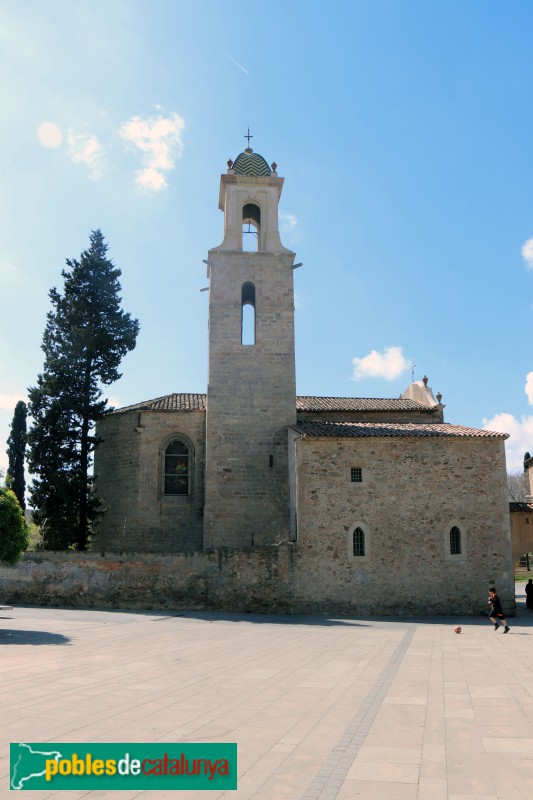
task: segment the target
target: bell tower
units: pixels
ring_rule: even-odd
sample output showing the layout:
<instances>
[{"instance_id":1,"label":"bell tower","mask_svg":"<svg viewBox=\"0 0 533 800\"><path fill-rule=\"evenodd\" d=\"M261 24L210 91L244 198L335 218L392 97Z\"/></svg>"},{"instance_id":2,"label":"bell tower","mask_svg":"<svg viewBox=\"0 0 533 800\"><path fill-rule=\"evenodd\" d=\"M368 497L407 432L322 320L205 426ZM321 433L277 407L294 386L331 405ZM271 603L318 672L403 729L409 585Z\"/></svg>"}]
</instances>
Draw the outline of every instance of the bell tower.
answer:
<instances>
[{"instance_id":1,"label":"bell tower","mask_svg":"<svg viewBox=\"0 0 533 800\"><path fill-rule=\"evenodd\" d=\"M296 420L293 267L295 254L281 245L278 222L278 206L284 180L278 176L275 162L269 167L265 159L249 147L233 162L229 160L227 172L220 177L219 207L224 215L224 238L219 246L210 250L207 258L209 285L209 368L207 397L204 532L204 549L247 548L268 545L288 539L290 530L287 426Z\"/></svg>"}]
</instances>

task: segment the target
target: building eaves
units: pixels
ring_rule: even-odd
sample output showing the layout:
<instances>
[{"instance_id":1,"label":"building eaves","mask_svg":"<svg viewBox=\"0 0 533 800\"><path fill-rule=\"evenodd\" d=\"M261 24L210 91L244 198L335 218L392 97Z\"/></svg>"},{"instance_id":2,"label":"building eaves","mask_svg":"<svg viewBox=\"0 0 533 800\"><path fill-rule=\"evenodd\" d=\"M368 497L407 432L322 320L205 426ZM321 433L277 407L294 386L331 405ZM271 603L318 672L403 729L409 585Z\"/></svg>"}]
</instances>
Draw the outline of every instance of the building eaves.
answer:
<instances>
[{"instance_id":1,"label":"building eaves","mask_svg":"<svg viewBox=\"0 0 533 800\"><path fill-rule=\"evenodd\" d=\"M399 423L347 422L343 423L327 422L300 422L289 427L304 437L330 437L343 438L366 437L426 437L481 438L498 438L507 439L509 434L444 423Z\"/></svg>"},{"instance_id":2,"label":"building eaves","mask_svg":"<svg viewBox=\"0 0 533 800\"><path fill-rule=\"evenodd\" d=\"M113 411L114 414L122 413L146 411L194 411L198 410L205 411L206 407L206 394L173 393L161 397L124 407L119 408Z\"/></svg>"}]
</instances>

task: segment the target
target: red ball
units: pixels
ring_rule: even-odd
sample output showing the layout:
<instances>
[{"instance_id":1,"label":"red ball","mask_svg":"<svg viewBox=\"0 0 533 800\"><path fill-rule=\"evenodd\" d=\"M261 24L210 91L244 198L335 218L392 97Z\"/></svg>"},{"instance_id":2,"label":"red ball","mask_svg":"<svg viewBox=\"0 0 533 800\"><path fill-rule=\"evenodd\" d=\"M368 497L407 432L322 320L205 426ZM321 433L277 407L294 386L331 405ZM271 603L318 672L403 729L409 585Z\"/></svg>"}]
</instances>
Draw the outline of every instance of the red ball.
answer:
<instances>
[{"instance_id":1,"label":"red ball","mask_svg":"<svg viewBox=\"0 0 533 800\"><path fill-rule=\"evenodd\" d=\"M460 634L462 631L462 630L461 626L456 626L455 628L454 626L454 631L456 634Z\"/></svg>"}]
</instances>

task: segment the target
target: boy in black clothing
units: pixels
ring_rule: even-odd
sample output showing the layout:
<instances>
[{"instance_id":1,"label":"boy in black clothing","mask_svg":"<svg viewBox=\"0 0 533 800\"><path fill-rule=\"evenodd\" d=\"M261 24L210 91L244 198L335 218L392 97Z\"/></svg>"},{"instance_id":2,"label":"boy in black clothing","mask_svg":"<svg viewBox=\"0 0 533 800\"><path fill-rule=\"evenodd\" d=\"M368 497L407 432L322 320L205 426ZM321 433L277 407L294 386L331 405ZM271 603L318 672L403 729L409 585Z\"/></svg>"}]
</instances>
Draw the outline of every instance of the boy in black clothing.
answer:
<instances>
[{"instance_id":1,"label":"boy in black clothing","mask_svg":"<svg viewBox=\"0 0 533 800\"><path fill-rule=\"evenodd\" d=\"M503 613L501 603L496 593L495 587L491 587L489 590L489 597L488 601L491 607L491 611L489 613L489 620L494 626L495 631L499 628L501 624L505 625L503 633L505 634L509 632L510 628L507 623Z\"/></svg>"}]
</instances>

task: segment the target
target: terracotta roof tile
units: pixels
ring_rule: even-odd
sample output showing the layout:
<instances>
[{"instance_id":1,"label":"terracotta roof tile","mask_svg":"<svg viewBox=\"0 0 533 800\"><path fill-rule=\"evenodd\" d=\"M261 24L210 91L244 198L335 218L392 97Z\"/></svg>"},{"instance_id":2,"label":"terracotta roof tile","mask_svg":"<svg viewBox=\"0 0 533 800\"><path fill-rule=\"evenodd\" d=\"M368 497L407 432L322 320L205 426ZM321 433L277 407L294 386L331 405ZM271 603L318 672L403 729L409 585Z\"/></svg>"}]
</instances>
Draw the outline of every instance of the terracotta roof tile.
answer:
<instances>
[{"instance_id":1,"label":"terracotta roof tile","mask_svg":"<svg viewBox=\"0 0 533 800\"><path fill-rule=\"evenodd\" d=\"M186 411L205 410L206 406L206 394L173 393L168 395L117 409L112 413L125 413L133 411Z\"/></svg>"},{"instance_id":2,"label":"terracotta roof tile","mask_svg":"<svg viewBox=\"0 0 533 800\"><path fill-rule=\"evenodd\" d=\"M303 436L316 437L339 437L343 438L358 437L404 437L408 436L425 437L500 438L508 438L508 434L444 423L386 423L360 422L332 423L300 422L291 428Z\"/></svg>"},{"instance_id":3,"label":"terracotta roof tile","mask_svg":"<svg viewBox=\"0 0 533 800\"><path fill-rule=\"evenodd\" d=\"M402 398L372 398L338 397L298 396L296 400L296 407L299 412L310 411L314 412L327 411L410 411L434 412L436 407L431 408L411 400Z\"/></svg>"},{"instance_id":4,"label":"terracotta roof tile","mask_svg":"<svg viewBox=\"0 0 533 800\"><path fill-rule=\"evenodd\" d=\"M302 412L334 411L339 412L348 411L413 411L430 412L434 410L411 400L399 398L375 398L300 396L296 397L296 410ZM207 396L203 394L173 393L168 395L145 401L117 409L114 413L122 413L145 410L150 411L174 411L205 410Z\"/></svg>"}]
</instances>

